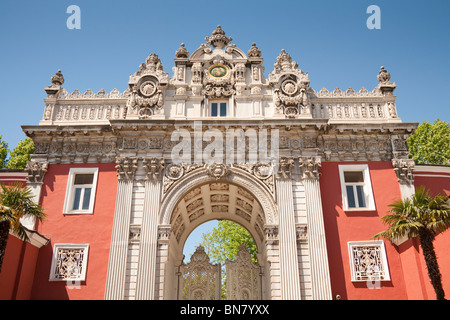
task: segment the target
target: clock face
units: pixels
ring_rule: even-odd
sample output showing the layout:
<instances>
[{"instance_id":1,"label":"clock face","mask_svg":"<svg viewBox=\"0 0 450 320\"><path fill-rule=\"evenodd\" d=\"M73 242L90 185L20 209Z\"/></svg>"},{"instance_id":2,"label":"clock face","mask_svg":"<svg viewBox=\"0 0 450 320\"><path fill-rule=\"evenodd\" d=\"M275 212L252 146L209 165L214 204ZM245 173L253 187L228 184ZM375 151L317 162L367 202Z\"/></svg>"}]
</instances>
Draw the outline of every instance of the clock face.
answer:
<instances>
[{"instance_id":1,"label":"clock face","mask_svg":"<svg viewBox=\"0 0 450 320\"><path fill-rule=\"evenodd\" d=\"M209 73L212 77L219 78L224 77L228 72L228 68L222 65L214 65L209 68Z\"/></svg>"}]
</instances>

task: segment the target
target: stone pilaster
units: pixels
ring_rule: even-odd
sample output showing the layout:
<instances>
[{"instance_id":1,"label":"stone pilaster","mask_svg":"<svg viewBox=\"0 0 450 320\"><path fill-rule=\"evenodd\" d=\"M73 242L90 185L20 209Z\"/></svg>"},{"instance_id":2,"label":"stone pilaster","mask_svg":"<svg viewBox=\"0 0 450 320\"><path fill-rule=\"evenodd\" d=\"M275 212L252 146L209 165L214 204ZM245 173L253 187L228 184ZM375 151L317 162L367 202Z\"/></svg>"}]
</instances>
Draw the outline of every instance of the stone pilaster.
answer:
<instances>
[{"instance_id":1,"label":"stone pilaster","mask_svg":"<svg viewBox=\"0 0 450 320\"><path fill-rule=\"evenodd\" d=\"M124 298L126 271L128 243L129 241L130 223L132 199L133 185L135 175L137 168L138 159L134 157L118 157L116 160L116 167L118 174L118 185L114 218L109 258L107 279L105 291L105 299L110 300L120 300Z\"/></svg>"},{"instance_id":2,"label":"stone pilaster","mask_svg":"<svg viewBox=\"0 0 450 320\"><path fill-rule=\"evenodd\" d=\"M321 157L299 157L299 165L301 177L305 186L306 205L307 215L307 226L309 246L311 269L312 295L313 299L321 300L332 299L329 267L326 243L323 214L319 181L321 162Z\"/></svg>"},{"instance_id":3,"label":"stone pilaster","mask_svg":"<svg viewBox=\"0 0 450 320\"><path fill-rule=\"evenodd\" d=\"M138 263L137 278L136 299L147 300L155 300L156 267L158 234L158 216L161 198L162 188L162 179L164 167L164 158L144 158L143 162L146 173L145 187L143 219L141 231L139 261Z\"/></svg>"},{"instance_id":4,"label":"stone pilaster","mask_svg":"<svg viewBox=\"0 0 450 320\"><path fill-rule=\"evenodd\" d=\"M27 180L27 186L31 189L33 196L33 200L35 203L39 203L43 183L43 179L48 169L48 162L44 161L45 162L37 161L27 161L25 169L28 175ZM22 225L31 230L34 230L35 224L35 217L29 215L25 215L21 220Z\"/></svg>"},{"instance_id":5,"label":"stone pilaster","mask_svg":"<svg viewBox=\"0 0 450 320\"><path fill-rule=\"evenodd\" d=\"M282 299L292 300L301 299L300 282L298 265L297 248L296 234L294 214L293 191L292 186L291 174L294 164L294 159L289 157L281 157L276 182L277 198L279 213L279 230L278 234L280 258L281 294Z\"/></svg>"}]
</instances>

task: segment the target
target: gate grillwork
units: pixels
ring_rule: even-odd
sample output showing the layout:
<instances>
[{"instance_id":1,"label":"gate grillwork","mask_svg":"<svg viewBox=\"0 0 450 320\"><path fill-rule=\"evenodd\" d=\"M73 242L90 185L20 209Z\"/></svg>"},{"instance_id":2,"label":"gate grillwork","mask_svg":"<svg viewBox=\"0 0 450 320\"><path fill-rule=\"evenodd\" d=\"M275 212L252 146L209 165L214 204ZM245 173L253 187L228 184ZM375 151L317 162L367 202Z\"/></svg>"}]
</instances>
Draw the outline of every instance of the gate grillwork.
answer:
<instances>
[{"instance_id":1,"label":"gate grillwork","mask_svg":"<svg viewBox=\"0 0 450 320\"><path fill-rule=\"evenodd\" d=\"M227 283L226 286L227 296L227 300L255 300L260 299L260 269L258 265L252 262L251 256L246 245L242 244L236 256L236 260L232 261L226 260Z\"/></svg>"},{"instance_id":2,"label":"gate grillwork","mask_svg":"<svg viewBox=\"0 0 450 320\"><path fill-rule=\"evenodd\" d=\"M210 260L203 247L199 246L193 254L189 263L180 266L181 280L181 285L179 288L179 295L182 300L220 300L221 296L221 268L220 264L211 264Z\"/></svg>"}]
</instances>

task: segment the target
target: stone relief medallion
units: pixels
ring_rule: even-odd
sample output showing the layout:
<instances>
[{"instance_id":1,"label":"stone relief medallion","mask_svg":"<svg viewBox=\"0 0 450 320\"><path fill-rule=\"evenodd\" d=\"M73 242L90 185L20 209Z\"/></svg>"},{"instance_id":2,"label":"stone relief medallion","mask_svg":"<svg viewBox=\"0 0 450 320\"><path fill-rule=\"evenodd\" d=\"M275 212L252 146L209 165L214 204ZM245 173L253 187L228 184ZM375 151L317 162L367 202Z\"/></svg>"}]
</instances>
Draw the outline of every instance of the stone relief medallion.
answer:
<instances>
[{"instance_id":1,"label":"stone relief medallion","mask_svg":"<svg viewBox=\"0 0 450 320\"><path fill-rule=\"evenodd\" d=\"M151 96L156 92L157 88L155 84L151 81L145 81L140 85L139 89L142 95L146 97L150 97Z\"/></svg>"},{"instance_id":2,"label":"stone relief medallion","mask_svg":"<svg viewBox=\"0 0 450 320\"><path fill-rule=\"evenodd\" d=\"M281 88L282 92L287 95L290 96L292 96L296 94L298 90L298 85L292 80L286 80L282 83Z\"/></svg>"},{"instance_id":3,"label":"stone relief medallion","mask_svg":"<svg viewBox=\"0 0 450 320\"><path fill-rule=\"evenodd\" d=\"M215 78L221 78L227 75L228 73L228 69L226 66L222 65L212 65L209 69L208 71L211 76Z\"/></svg>"},{"instance_id":4,"label":"stone relief medallion","mask_svg":"<svg viewBox=\"0 0 450 320\"><path fill-rule=\"evenodd\" d=\"M207 171L208 175L217 180L222 178L229 174L229 169L227 165L223 164L217 164L215 163L207 167Z\"/></svg>"},{"instance_id":5,"label":"stone relief medallion","mask_svg":"<svg viewBox=\"0 0 450 320\"><path fill-rule=\"evenodd\" d=\"M173 180L177 180L181 178L184 174L184 169L182 165L172 163L167 166L167 171L166 175L169 179Z\"/></svg>"},{"instance_id":6,"label":"stone relief medallion","mask_svg":"<svg viewBox=\"0 0 450 320\"><path fill-rule=\"evenodd\" d=\"M260 179L265 179L269 178L272 174L273 170L272 171L272 166L269 164L268 164L259 163L254 166L253 171L254 175Z\"/></svg>"}]
</instances>

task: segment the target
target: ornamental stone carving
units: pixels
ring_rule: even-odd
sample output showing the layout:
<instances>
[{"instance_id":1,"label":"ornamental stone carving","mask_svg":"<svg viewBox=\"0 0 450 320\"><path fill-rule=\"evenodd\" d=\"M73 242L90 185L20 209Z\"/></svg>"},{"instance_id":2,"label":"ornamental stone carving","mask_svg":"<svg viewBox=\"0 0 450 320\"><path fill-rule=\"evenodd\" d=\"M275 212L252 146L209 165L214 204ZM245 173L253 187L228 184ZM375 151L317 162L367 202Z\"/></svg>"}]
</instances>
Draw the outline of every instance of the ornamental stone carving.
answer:
<instances>
[{"instance_id":1,"label":"ornamental stone carving","mask_svg":"<svg viewBox=\"0 0 450 320\"><path fill-rule=\"evenodd\" d=\"M118 173L118 176L119 180L133 180L137 169L138 163L138 158L136 157L117 157L115 163L117 163L115 167Z\"/></svg>"},{"instance_id":2,"label":"ornamental stone carving","mask_svg":"<svg viewBox=\"0 0 450 320\"><path fill-rule=\"evenodd\" d=\"M318 179L320 175L321 159L321 157L317 156L315 157L299 157L299 165L301 176L304 179Z\"/></svg>"},{"instance_id":3,"label":"ornamental stone carving","mask_svg":"<svg viewBox=\"0 0 450 320\"><path fill-rule=\"evenodd\" d=\"M291 178L292 171L294 167L294 158L292 157L281 157L279 161L278 168L277 176L280 178L289 179Z\"/></svg>"},{"instance_id":4,"label":"ornamental stone carving","mask_svg":"<svg viewBox=\"0 0 450 320\"><path fill-rule=\"evenodd\" d=\"M60 68L55 75L52 76L51 79L52 84L46 87L45 90L49 97L56 97L56 94L60 91L61 87L64 83L64 78L62 74Z\"/></svg>"},{"instance_id":5,"label":"ornamental stone carving","mask_svg":"<svg viewBox=\"0 0 450 320\"><path fill-rule=\"evenodd\" d=\"M214 163L206 167L207 174L211 177L217 180L221 179L228 175L230 173L230 169L228 165Z\"/></svg>"},{"instance_id":6,"label":"ornamental stone carving","mask_svg":"<svg viewBox=\"0 0 450 320\"><path fill-rule=\"evenodd\" d=\"M164 72L160 59L156 54L153 53L148 56L145 63L140 64L139 70L135 74L130 76L129 87L131 92L127 100L127 104L126 104L130 114L137 114L139 118L147 118L162 113L162 109L164 102L164 89L167 85L169 80L168 74Z\"/></svg>"},{"instance_id":7,"label":"ornamental stone carving","mask_svg":"<svg viewBox=\"0 0 450 320\"><path fill-rule=\"evenodd\" d=\"M379 82L377 89L381 91L383 94L392 95L392 94L396 87L396 85L394 82L390 82L391 76L389 72L382 66L380 69L379 73L377 76L377 78Z\"/></svg>"},{"instance_id":8,"label":"ornamental stone carving","mask_svg":"<svg viewBox=\"0 0 450 320\"><path fill-rule=\"evenodd\" d=\"M48 162L28 161L26 164L25 170L28 174L28 175L27 179L29 183L42 183L43 181L44 176L48 169Z\"/></svg>"},{"instance_id":9,"label":"ornamental stone carving","mask_svg":"<svg viewBox=\"0 0 450 320\"><path fill-rule=\"evenodd\" d=\"M310 114L309 106L310 108L309 86L310 82L308 74L298 69L298 65L283 48L274 65L274 71L269 74L269 82L273 88L273 97L275 106L287 117L291 118L300 116Z\"/></svg>"},{"instance_id":10,"label":"ornamental stone carving","mask_svg":"<svg viewBox=\"0 0 450 320\"><path fill-rule=\"evenodd\" d=\"M413 176L413 172L415 165L414 160L412 159L392 159L392 164L394 168L394 171L396 174L399 182L408 183L413 183L414 178Z\"/></svg>"},{"instance_id":11,"label":"ornamental stone carving","mask_svg":"<svg viewBox=\"0 0 450 320\"><path fill-rule=\"evenodd\" d=\"M143 160L143 167L146 173L146 180L152 180L156 181L161 179L162 177L162 173L164 169L164 160L163 158L153 157L144 157Z\"/></svg>"},{"instance_id":12,"label":"ornamental stone carving","mask_svg":"<svg viewBox=\"0 0 450 320\"><path fill-rule=\"evenodd\" d=\"M222 30L220 25L217 26L217 27L212 33L211 37L205 37L205 41L209 44L215 48L221 49L228 45L228 43L232 41L232 37L227 37L225 36L225 32Z\"/></svg>"}]
</instances>

